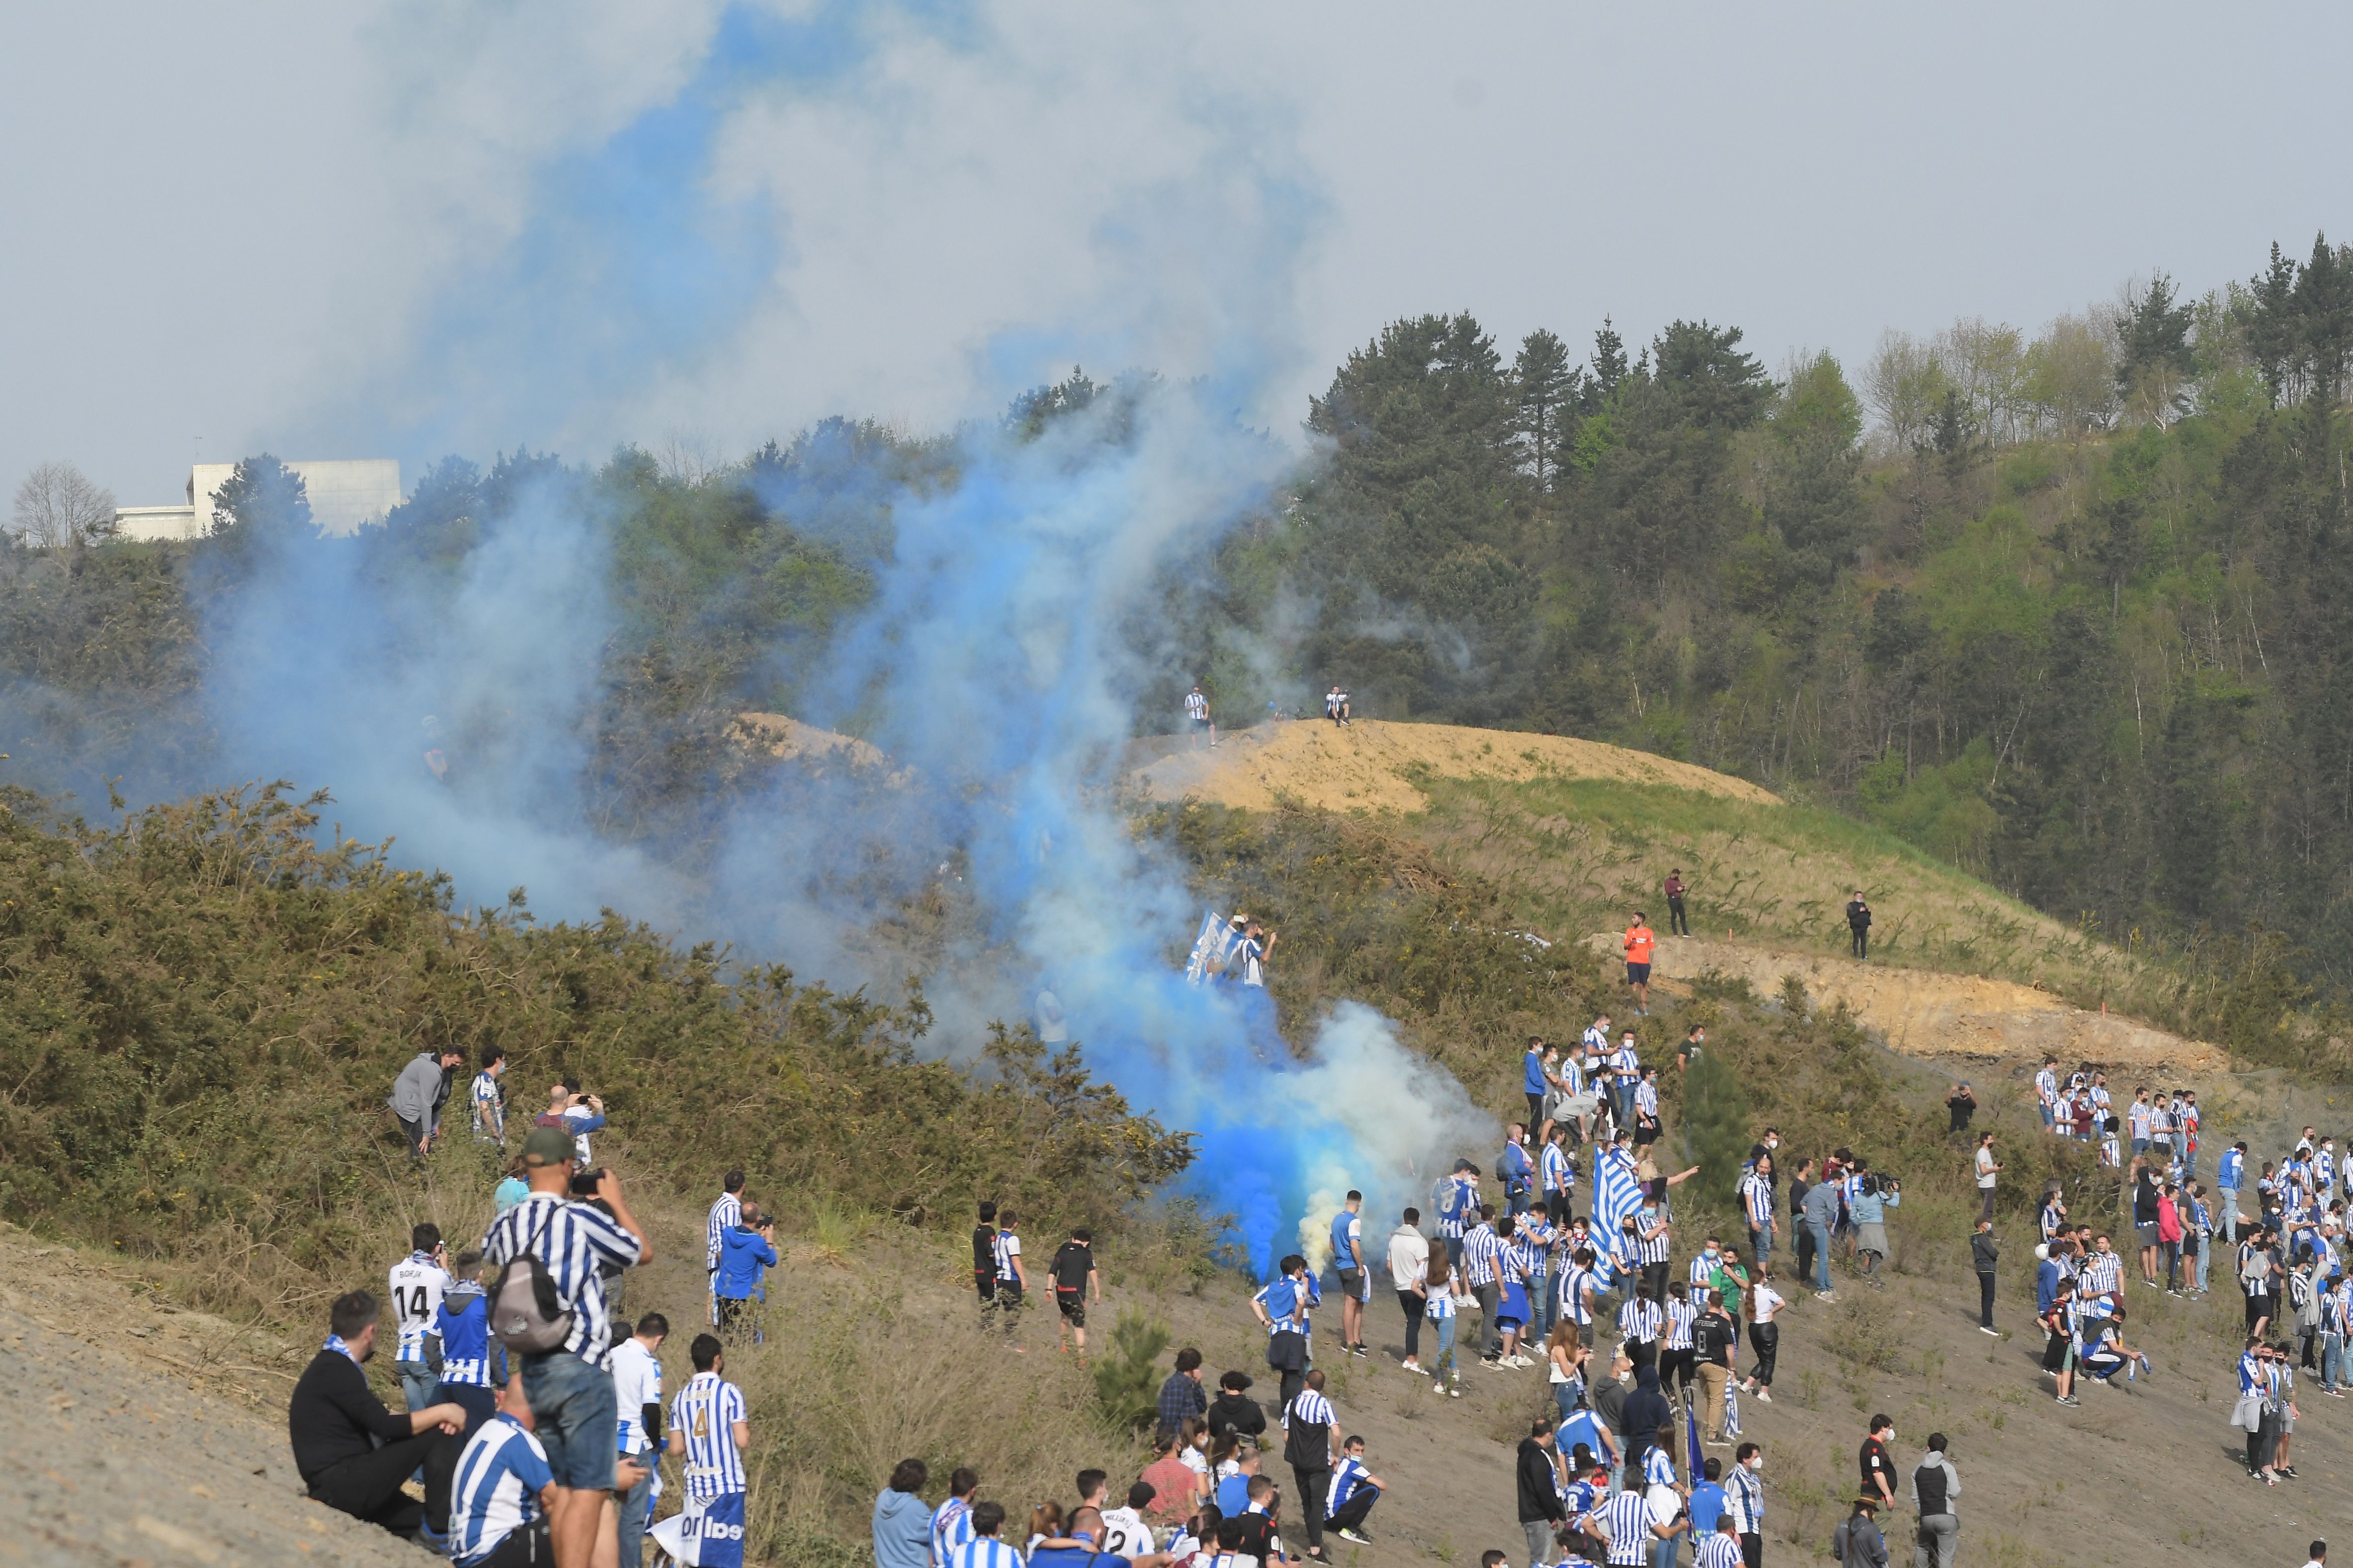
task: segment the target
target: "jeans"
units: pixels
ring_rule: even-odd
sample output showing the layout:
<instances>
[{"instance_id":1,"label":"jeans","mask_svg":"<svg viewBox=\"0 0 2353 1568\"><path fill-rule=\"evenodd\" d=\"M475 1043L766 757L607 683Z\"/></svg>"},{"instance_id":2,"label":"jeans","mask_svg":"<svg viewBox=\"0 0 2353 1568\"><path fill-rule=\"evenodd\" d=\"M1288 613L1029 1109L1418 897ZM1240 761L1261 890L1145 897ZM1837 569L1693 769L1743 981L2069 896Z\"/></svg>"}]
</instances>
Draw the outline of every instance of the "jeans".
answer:
<instances>
[{"instance_id":1,"label":"jeans","mask_svg":"<svg viewBox=\"0 0 2353 1568\"><path fill-rule=\"evenodd\" d=\"M439 1383L439 1375L422 1362L396 1361L395 1366L408 1412L413 1412L427 1408L433 1402L433 1394Z\"/></svg>"},{"instance_id":2,"label":"jeans","mask_svg":"<svg viewBox=\"0 0 2353 1568\"><path fill-rule=\"evenodd\" d=\"M1426 1304L1423 1298L1409 1290L1400 1290L1397 1292L1405 1318L1405 1357L1418 1361L1420 1331L1425 1316Z\"/></svg>"},{"instance_id":3,"label":"jeans","mask_svg":"<svg viewBox=\"0 0 2353 1568\"><path fill-rule=\"evenodd\" d=\"M2238 1190L2233 1188L2220 1188L2222 1233L2226 1245L2235 1247L2236 1240Z\"/></svg>"},{"instance_id":4,"label":"jeans","mask_svg":"<svg viewBox=\"0 0 2353 1568\"><path fill-rule=\"evenodd\" d=\"M1430 1368L1434 1381L1443 1381L1451 1376L1459 1382L1459 1368L1455 1355L1457 1319L1453 1314L1434 1321L1438 1341L1437 1354Z\"/></svg>"},{"instance_id":5,"label":"jeans","mask_svg":"<svg viewBox=\"0 0 2353 1568\"><path fill-rule=\"evenodd\" d=\"M1530 1563L1540 1563L1555 1554L1554 1524L1551 1521L1540 1518L1523 1522L1524 1536L1530 1553L1529 1560Z\"/></svg>"},{"instance_id":6,"label":"jeans","mask_svg":"<svg viewBox=\"0 0 2353 1568\"><path fill-rule=\"evenodd\" d=\"M644 1541L649 1518L657 1476L649 1467L648 1473L627 1492L620 1495L618 1509L619 1568L641 1568ZM659 1457L649 1453L639 1457L649 1462Z\"/></svg>"},{"instance_id":7,"label":"jeans","mask_svg":"<svg viewBox=\"0 0 2353 1568\"><path fill-rule=\"evenodd\" d=\"M1993 1328L1993 1308L1995 1298L1995 1274L1989 1271L1979 1271L1977 1276L1980 1290L1980 1327Z\"/></svg>"},{"instance_id":8,"label":"jeans","mask_svg":"<svg viewBox=\"0 0 2353 1568\"><path fill-rule=\"evenodd\" d=\"M1556 1407L1556 1426L1567 1422L1575 1409L1579 1392L1579 1384L1573 1381L1551 1384Z\"/></svg>"},{"instance_id":9,"label":"jeans","mask_svg":"<svg viewBox=\"0 0 2353 1568\"><path fill-rule=\"evenodd\" d=\"M1539 1275L1530 1280L1526 1288L1532 1317L1532 1321L1523 1338L1539 1343L1549 1337L1557 1315L1557 1292L1550 1288L1551 1282L1547 1276Z\"/></svg>"},{"instance_id":10,"label":"jeans","mask_svg":"<svg viewBox=\"0 0 2353 1568\"><path fill-rule=\"evenodd\" d=\"M1818 1275L1817 1289L1821 1291L1828 1291L1831 1289L1831 1245L1829 1226L1809 1220L1809 1227L1813 1239Z\"/></svg>"},{"instance_id":11,"label":"jeans","mask_svg":"<svg viewBox=\"0 0 2353 1568\"><path fill-rule=\"evenodd\" d=\"M2206 1244L2200 1245L2195 1256L2195 1288L2198 1293L2204 1294L2208 1289L2208 1269L2212 1249L2210 1239Z\"/></svg>"},{"instance_id":12,"label":"jeans","mask_svg":"<svg viewBox=\"0 0 2353 1568\"><path fill-rule=\"evenodd\" d=\"M2344 1341L2341 1335L2325 1332L2321 1339L2321 1364L2323 1388L2334 1389L2341 1385L2344 1380Z\"/></svg>"},{"instance_id":13,"label":"jeans","mask_svg":"<svg viewBox=\"0 0 2353 1568\"><path fill-rule=\"evenodd\" d=\"M1760 1270L1768 1263L1772 1248L1773 1233L1771 1229L1759 1230L1752 1228L1749 1233L1755 1267Z\"/></svg>"},{"instance_id":14,"label":"jeans","mask_svg":"<svg viewBox=\"0 0 2353 1568\"><path fill-rule=\"evenodd\" d=\"M1662 1540L1654 1541L1651 1546L1650 1560L1652 1568L1675 1568L1683 1539L1679 1533Z\"/></svg>"},{"instance_id":15,"label":"jeans","mask_svg":"<svg viewBox=\"0 0 2353 1568\"><path fill-rule=\"evenodd\" d=\"M1957 1551L1957 1520L1952 1513L1922 1516L1918 1519L1915 1552L1915 1568L1953 1568Z\"/></svg>"},{"instance_id":16,"label":"jeans","mask_svg":"<svg viewBox=\"0 0 2353 1568\"><path fill-rule=\"evenodd\" d=\"M536 1435L545 1451L555 1487L606 1491L613 1486L617 1452L617 1410L612 1375L566 1350L521 1357L521 1373L527 1400L536 1417Z\"/></svg>"}]
</instances>

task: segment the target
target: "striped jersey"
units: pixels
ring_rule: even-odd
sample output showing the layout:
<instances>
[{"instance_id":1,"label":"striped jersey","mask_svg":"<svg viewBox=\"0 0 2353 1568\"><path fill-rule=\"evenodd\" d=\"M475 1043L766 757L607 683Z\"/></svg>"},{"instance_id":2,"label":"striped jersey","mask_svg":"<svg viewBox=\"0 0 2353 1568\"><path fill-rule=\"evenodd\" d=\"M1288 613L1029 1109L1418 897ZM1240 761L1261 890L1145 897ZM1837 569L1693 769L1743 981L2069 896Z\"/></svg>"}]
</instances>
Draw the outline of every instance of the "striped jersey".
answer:
<instances>
[{"instance_id":1,"label":"striped jersey","mask_svg":"<svg viewBox=\"0 0 2353 1568\"><path fill-rule=\"evenodd\" d=\"M1336 1423L1336 1413L1326 1396L1313 1389L1303 1389L1285 1407L1281 1417L1281 1426L1288 1432L1295 1415L1302 1425L1331 1426Z\"/></svg>"},{"instance_id":2,"label":"striped jersey","mask_svg":"<svg viewBox=\"0 0 2353 1568\"><path fill-rule=\"evenodd\" d=\"M1500 1262L1504 1274L1529 1283L1543 1276L1545 1251L1524 1235L1519 1235L1500 1253Z\"/></svg>"},{"instance_id":3,"label":"striped jersey","mask_svg":"<svg viewBox=\"0 0 2353 1568\"><path fill-rule=\"evenodd\" d=\"M389 1270L389 1290L398 1336L395 1360L419 1363L427 1360L423 1342L431 1330L444 1294L451 1281L442 1266L427 1254L417 1250Z\"/></svg>"},{"instance_id":4,"label":"striped jersey","mask_svg":"<svg viewBox=\"0 0 2353 1568\"><path fill-rule=\"evenodd\" d=\"M931 1521L931 1559L934 1568L942 1568L965 1543L974 1539L969 1499L952 1496L936 1510Z\"/></svg>"},{"instance_id":5,"label":"striped jersey","mask_svg":"<svg viewBox=\"0 0 2353 1568\"><path fill-rule=\"evenodd\" d=\"M1463 1180L1461 1176L1450 1176L1439 1186L1433 1205L1438 1215L1437 1229L1441 1238L1461 1239L1476 1212L1475 1182Z\"/></svg>"},{"instance_id":6,"label":"striped jersey","mask_svg":"<svg viewBox=\"0 0 2353 1568\"><path fill-rule=\"evenodd\" d=\"M496 1075L485 1068L474 1077L471 1089L472 1128L477 1136L494 1141L502 1141L504 1131L504 1112Z\"/></svg>"},{"instance_id":7,"label":"striped jersey","mask_svg":"<svg viewBox=\"0 0 2353 1568\"><path fill-rule=\"evenodd\" d=\"M1565 1194L1573 1189L1575 1178L1574 1169L1562 1145L1548 1142L1544 1148L1540 1163L1541 1184L1545 1192Z\"/></svg>"},{"instance_id":8,"label":"striped jersey","mask_svg":"<svg viewBox=\"0 0 2353 1568\"><path fill-rule=\"evenodd\" d=\"M1746 1216L1746 1222L1751 1230L1763 1231L1772 1225L1774 1217L1774 1194L1771 1184L1753 1170L1740 1180L1737 1190Z\"/></svg>"},{"instance_id":9,"label":"striped jersey","mask_svg":"<svg viewBox=\"0 0 2353 1568\"><path fill-rule=\"evenodd\" d=\"M1640 1079L1641 1069L1639 1056L1630 1044L1621 1046L1610 1055L1608 1064L1614 1077L1619 1079L1621 1088L1629 1088Z\"/></svg>"},{"instance_id":10,"label":"striped jersey","mask_svg":"<svg viewBox=\"0 0 2353 1568\"><path fill-rule=\"evenodd\" d=\"M1615 1568L1639 1568L1649 1561L1651 1543L1649 1503L1641 1491L1626 1490L1616 1493L1592 1515L1601 1522L1609 1539L1608 1563Z\"/></svg>"},{"instance_id":11,"label":"striped jersey","mask_svg":"<svg viewBox=\"0 0 2353 1568\"><path fill-rule=\"evenodd\" d=\"M1428 1293L1424 1317L1430 1321L1441 1321L1454 1317L1458 1310L1452 1292L1452 1280L1446 1286L1432 1289Z\"/></svg>"},{"instance_id":12,"label":"striped jersey","mask_svg":"<svg viewBox=\"0 0 2353 1568\"><path fill-rule=\"evenodd\" d=\"M540 1492L554 1481L548 1459L539 1439L502 1410L481 1424L463 1447L452 1481L448 1549L452 1561L462 1567L486 1559L512 1532L529 1524L539 1513Z\"/></svg>"},{"instance_id":13,"label":"striped jersey","mask_svg":"<svg viewBox=\"0 0 2353 1568\"><path fill-rule=\"evenodd\" d=\"M1560 1310L1573 1321L1580 1325L1588 1325L1592 1321L1591 1310L1588 1295L1593 1287L1593 1274L1572 1263L1563 1273L1560 1289Z\"/></svg>"},{"instance_id":14,"label":"striped jersey","mask_svg":"<svg viewBox=\"0 0 2353 1568\"><path fill-rule=\"evenodd\" d=\"M1496 1265L1503 1245L1490 1226L1482 1222L1466 1231L1462 1242L1462 1265L1467 1282L1474 1287L1494 1284L1497 1279Z\"/></svg>"},{"instance_id":15,"label":"striped jersey","mask_svg":"<svg viewBox=\"0 0 2353 1568\"><path fill-rule=\"evenodd\" d=\"M947 1561L944 1568L1022 1568L1023 1560L1020 1552L1011 1545L991 1537L976 1537L964 1542Z\"/></svg>"},{"instance_id":16,"label":"striped jersey","mask_svg":"<svg viewBox=\"0 0 2353 1568\"><path fill-rule=\"evenodd\" d=\"M997 1271L996 1278L1002 1284L1019 1284L1020 1277L1016 1262L1021 1256L1020 1241L1017 1232L1000 1228L992 1240L991 1246Z\"/></svg>"},{"instance_id":17,"label":"striped jersey","mask_svg":"<svg viewBox=\"0 0 2353 1568\"><path fill-rule=\"evenodd\" d=\"M1634 1089L1634 1105L1638 1116L1654 1121L1659 1118L1660 1101L1656 1085L1646 1080L1637 1084Z\"/></svg>"},{"instance_id":18,"label":"striped jersey","mask_svg":"<svg viewBox=\"0 0 2353 1568\"><path fill-rule=\"evenodd\" d=\"M709 1210L706 1229L706 1270L714 1273L718 1268L725 1233L740 1224L742 1215L741 1202L734 1193L723 1193Z\"/></svg>"},{"instance_id":19,"label":"striped jersey","mask_svg":"<svg viewBox=\"0 0 2353 1568\"><path fill-rule=\"evenodd\" d=\"M1745 1464L1736 1468L1725 1485L1726 1507L1734 1516L1738 1531L1745 1534L1761 1534L1765 1510L1761 1479Z\"/></svg>"},{"instance_id":20,"label":"striped jersey","mask_svg":"<svg viewBox=\"0 0 2353 1568\"><path fill-rule=\"evenodd\" d=\"M1662 1347L1669 1350L1690 1350L1694 1348L1693 1330L1698 1315L1697 1310L1687 1301L1675 1300L1670 1297L1663 1309L1665 1321Z\"/></svg>"},{"instance_id":21,"label":"striped jersey","mask_svg":"<svg viewBox=\"0 0 2353 1568\"><path fill-rule=\"evenodd\" d=\"M635 1266L643 1250L636 1237L603 1211L549 1194L534 1194L494 1219L484 1239L484 1258L495 1267L527 1255L538 1257L551 1276L560 1305L573 1315L565 1347L595 1365L604 1366L610 1339L610 1323L600 1265Z\"/></svg>"},{"instance_id":22,"label":"striped jersey","mask_svg":"<svg viewBox=\"0 0 2353 1568\"><path fill-rule=\"evenodd\" d=\"M2105 1254L2094 1252L2082 1264L2081 1275L2089 1292L2106 1295L2120 1289L2122 1261L2120 1256L2112 1252Z\"/></svg>"},{"instance_id":23,"label":"striped jersey","mask_svg":"<svg viewBox=\"0 0 2353 1568\"><path fill-rule=\"evenodd\" d=\"M1185 701L1185 708L1187 717L1198 721L1207 720L1208 706L1205 695L1198 691L1187 693Z\"/></svg>"},{"instance_id":24,"label":"striped jersey","mask_svg":"<svg viewBox=\"0 0 2353 1568\"><path fill-rule=\"evenodd\" d=\"M1658 1206L1646 1206L1638 1211L1638 1220L1641 1229L1638 1261L1645 1266L1666 1263L1669 1259L1672 1238L1671 1231L1665 1225L1665 1215ZM1656 1235L1650 1234L1654 1228Z\"/></svg>"},{"instance_id":25,"label":"striped jersey","mask_svg":"<svg viewBox=\"0 0 2353 1568\"><path fill-rule=\"evenodd\" d=\"M455 1386L492 1388L505 1380L493 1374L504 1369L504 1350L491 1347L486 1299L481 1286L472 1281L459 1281L448 1287L436 1313L434 1329L441 1342L442 1361L439 1382Z\"/></svg>"},{"instance_id":26,"label":"striped jersey","mask_svg":"<svg viewBox=\"0 0 2353 1568\"><path fill-rule=\"evenodd\" d=\"M1645 1485L1672 1487L1677 1483L1674 1464L1665 1448L1654 1444L1644 1450L1643 1458L1643 1478Z\"/></svg>"},{"instance_id":27,"label":"striped jersey","mask_svg":"<svg viewBox=\"0 0 2353 1568\"><path fill-rule=\"evenodd\" d=\"M1361 1462L1351 1457L1344 1457L1333 1471L1325 1509L1326 1516L1337 1510L1366 1483L1370 1472Z\"/></svg>"},{"instance_id":28,"label":"striped jersey","mask_svg":"<svg viewBox=\"0 0 2353 1568\"><path fill-rule=\"evenodd\" d=\"M1744 1561L1741 1545L1736 1537L1718 1531L1703 1535L1699 1542L1696 1558L1697 1568L1741 1568Z\"/></svg>"},{"instance_id":29,"label":"striped jersey","mask_svg":"<svg viewBox=\"0 0 2353 1568\"><path fill-rule=\"evenodd\" d=\"M1694 1289L1711 1288L1715 1273L1719 1264L1720 1253L1704 1250L1691 1260L1687 1271L1687 1281Z\"/></svg>"},{"instance_id":30,"label":"striped jersey","mask_svg":"<svg viewBox=\"0 0 2353 1568\"><path fill-rule=\"evenodd\" d=\"M1662 1327L1662 1315L1658 1304L1638 1295L1622 1304L1618 1314L1618 1324L1621 1338L1640 1343L1649 1343L1657 1341Z\"/></svg>"},{"instance_id":31,"label":"striped jersey","mask_svg":"<svg viewBox=\"0 0 2353 1568\"><path fill-rule=\"evenodd\" d=\"M747 1490L742 1455L735 1446L733 1426L748 1418L741 1388L722 1379L716 1372L697 1373L673 1399L670 1414L671 1426L683 1443L687 1495L691 1498L708 1499Z\"/></svg>"}]
</instances>

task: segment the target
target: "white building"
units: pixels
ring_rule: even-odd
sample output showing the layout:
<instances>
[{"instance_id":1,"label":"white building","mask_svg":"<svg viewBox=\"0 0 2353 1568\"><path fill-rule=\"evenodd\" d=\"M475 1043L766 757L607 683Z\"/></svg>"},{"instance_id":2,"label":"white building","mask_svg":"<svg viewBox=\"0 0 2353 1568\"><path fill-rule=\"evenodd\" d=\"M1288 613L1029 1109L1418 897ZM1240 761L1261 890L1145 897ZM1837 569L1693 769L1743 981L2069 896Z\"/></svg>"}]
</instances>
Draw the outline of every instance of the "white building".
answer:
<instances>
[{"instance_id":1,"label":"white building","mask_svg":"<svg viewBox=\"0 0 2353 1568\"><path fill-rule=\"evenodd\" d=\"M315 526L322 536L347 536L381 521L402 499L399 464L396 459L290 460L284 465L303 479ZM233 474L234 464L202 464L192 467L185 505L118 509L115 515L118 536L133 540L184 540L204 537L216 526L216 494Z\"/></svg>"}]
</instances>

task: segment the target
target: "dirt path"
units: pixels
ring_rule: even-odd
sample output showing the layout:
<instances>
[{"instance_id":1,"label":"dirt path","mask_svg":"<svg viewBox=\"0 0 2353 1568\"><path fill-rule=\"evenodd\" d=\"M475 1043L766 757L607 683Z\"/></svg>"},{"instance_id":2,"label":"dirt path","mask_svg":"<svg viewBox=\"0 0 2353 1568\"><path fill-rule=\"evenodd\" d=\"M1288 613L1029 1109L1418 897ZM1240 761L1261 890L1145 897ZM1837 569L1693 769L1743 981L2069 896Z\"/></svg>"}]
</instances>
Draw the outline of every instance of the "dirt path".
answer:
<instances>
[{"instance_id":1,"label":"dirt path","mask_svg":"<svg viewBox=\"0 0 2353 1568\"><path fill-rule=\"evenodd\" d=\"M1607 780L1693 790L1760 805L1778 805L1778 798L1757 785L1690 764L1577 738L1361 719L1345 728L1311 721L1277 721L1226 735L1218 749L1178 750L1134 770L1130 778L1152 799L1190 798L1235 807L1268 809L1282 796L1315 807L1341 811L1415 813L1430 803L1411 780L1418 770L1454 778L1518 781L1546 776Z\"/></svg>"}]
</instances>

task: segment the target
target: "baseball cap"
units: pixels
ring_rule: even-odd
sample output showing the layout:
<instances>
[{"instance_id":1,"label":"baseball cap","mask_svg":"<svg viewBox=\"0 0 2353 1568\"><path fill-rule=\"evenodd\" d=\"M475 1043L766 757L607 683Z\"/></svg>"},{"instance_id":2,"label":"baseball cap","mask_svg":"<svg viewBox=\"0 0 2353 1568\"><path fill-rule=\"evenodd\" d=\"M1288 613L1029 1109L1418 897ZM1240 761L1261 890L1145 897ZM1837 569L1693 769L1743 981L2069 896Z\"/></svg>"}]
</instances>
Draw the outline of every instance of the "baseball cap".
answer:
<instances>
[{"instance_id":1,"label":"baseball cap","mask_svg":"<svg viewBox=\"0 0 2353 1568\"><path fill-rule=\"evenodd\" d=\"M576 1154L575 1142L571 1134L552 1126L533 1129L523 1143L522 1152L525 1163L545 1165L571 1161Z\"/></svg>"}]
</instances>

